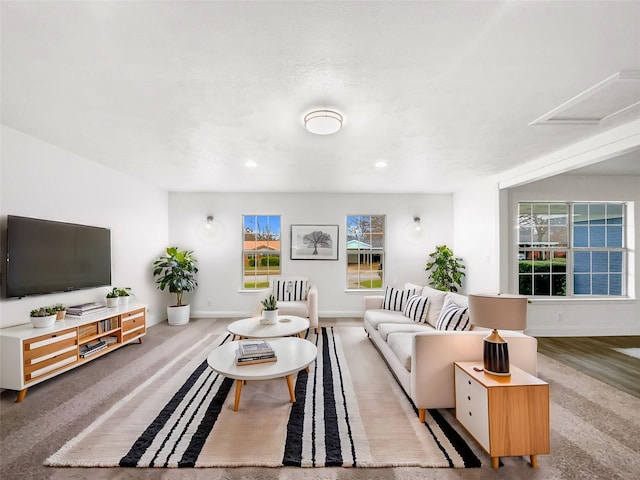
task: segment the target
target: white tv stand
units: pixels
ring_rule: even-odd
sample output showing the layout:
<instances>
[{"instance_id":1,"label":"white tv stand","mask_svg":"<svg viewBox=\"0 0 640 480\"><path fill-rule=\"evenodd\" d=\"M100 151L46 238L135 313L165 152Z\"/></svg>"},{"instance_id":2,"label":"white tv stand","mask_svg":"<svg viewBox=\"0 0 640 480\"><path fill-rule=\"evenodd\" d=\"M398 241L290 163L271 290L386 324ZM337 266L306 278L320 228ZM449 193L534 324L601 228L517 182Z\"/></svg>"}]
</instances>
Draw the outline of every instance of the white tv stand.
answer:
<instances>
[{"instance_id":1,"label":"white tv stand","mask_svg":"<svg viewBox=\"0 0 640 480\"><path fill-rule=\"evenodd\" d=\"M142 338L146 333L146 306L137 304L109 308L105 311L81 318L67 316L64 320L55 322L54 326L46 328L34 328L31 323L0 329L0 388L18 391L16 402L21 402L25 397L29 387L86 363L136 340L142 343ZM110 336L111 344L82 358L80 347Z\"/></svg>"}]
</instances>

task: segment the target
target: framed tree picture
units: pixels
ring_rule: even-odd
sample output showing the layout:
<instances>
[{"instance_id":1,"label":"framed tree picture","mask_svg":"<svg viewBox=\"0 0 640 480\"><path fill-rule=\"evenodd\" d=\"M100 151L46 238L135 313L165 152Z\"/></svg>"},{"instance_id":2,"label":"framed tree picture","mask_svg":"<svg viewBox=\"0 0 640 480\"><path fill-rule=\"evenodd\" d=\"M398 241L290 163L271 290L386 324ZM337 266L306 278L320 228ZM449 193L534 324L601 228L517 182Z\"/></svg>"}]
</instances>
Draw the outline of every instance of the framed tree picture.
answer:
<instances>
[{"instance_id":1,"label":"framed tree picture","mask_svg":"<svg viewBox=\"0 0 640 480\"><path fill-rule=\"evenodd\" d=\"M338 260L338 225L291 225L291 260Z\"/></svg>"}]
</instances>

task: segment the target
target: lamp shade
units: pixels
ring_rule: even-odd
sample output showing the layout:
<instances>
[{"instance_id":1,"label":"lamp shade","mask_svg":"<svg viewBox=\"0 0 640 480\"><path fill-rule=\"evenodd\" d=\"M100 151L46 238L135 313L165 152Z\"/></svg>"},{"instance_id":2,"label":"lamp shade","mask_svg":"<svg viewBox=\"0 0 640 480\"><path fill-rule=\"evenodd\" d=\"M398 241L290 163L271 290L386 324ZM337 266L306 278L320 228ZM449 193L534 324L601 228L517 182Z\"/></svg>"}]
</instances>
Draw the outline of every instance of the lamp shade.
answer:
<instances>
[{"instance_id":1,"label":"lamp shade","mask_svg":"<svg viewBox=\"0 0 640 480\"><path fill-rule=\"evenodd\" d=\"M527 304L528 300L526 296L502 294L469 294L468 299L470 320L473 325L492 329L515 330L525 330L527 321Z\"/></svg>"}]
</instances>

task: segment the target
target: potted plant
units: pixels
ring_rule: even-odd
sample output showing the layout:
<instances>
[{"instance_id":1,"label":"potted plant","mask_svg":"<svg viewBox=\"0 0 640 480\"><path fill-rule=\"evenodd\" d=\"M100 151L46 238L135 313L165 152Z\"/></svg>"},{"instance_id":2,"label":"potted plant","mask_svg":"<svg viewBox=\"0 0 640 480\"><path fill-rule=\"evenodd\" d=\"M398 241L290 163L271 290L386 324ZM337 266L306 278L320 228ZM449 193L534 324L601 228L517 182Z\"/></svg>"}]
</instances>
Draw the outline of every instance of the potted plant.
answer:
<instances>
[{"instance_id":1,"label":"potted plant","mask_svg":"<svg viewBox=\"0 0 640 480\"><path fill-rule=\"evenodd\" d=\"M114 287L111 291L107 292L106 297L106 306L109 308L113 308L118 306L119 302L119 295L117 287Z\"/></svg>"},{"instance_id":2,"label":"potted plant","mask_svg":"<svg viewBox=\"0 0 640 480\"><path fill-rule=\"evenodd\" d=\"M425 271L430 271L429 278L433 287L439 290L453 292L457 292L459 287L461 287L462 277L466 274L462 271L465 267L461 262L461 258L455 257L451 249L445 245L440 246L436 246L436 250L430 254L431 260L426 265Z\"/></svg>"},{"instance_id":3,"label":"potted plant","mask_svg":"<svg viewBox=\"0 0 640 480\"><path fill-rule=\"evenodd\" d=\"M56 312L56 321L62 320L65 318L66 314L66 307L62 304L58 303L49 308Z\"/></svg>"},{"instance_id":4,"label":"potted plant","mask_svg":"<svg viewBox=\"0 0 640 480\"><path fill-rule=\"evenodd\" d=\"M118 288L117 290L119 302L120 305L124 305L128 304L131 296L133 295L130 287L127 287L123 288Z\"/></svg>"},{"instance_id":5,"label":"potted plant","mask_svg":"<svg viewBox=\"0 0 640 480\"><path fill-rule=\"evenodd\" d=\"M277 305L277 301L274 295L270 293L270 296L265 299L261 301L263 308L261 323L268 324L273 324L277 323L278 309Z\"/></svg>"},{"instance_id":6,"label":"potted plant","mask_svg":"<svg viewBox=\"0 0 640 480\"><path fill-rule=\"evenodd\" d=\"M40 307L36 309L30 311L30 319L33 327L37 328L41 328L50 327L54 325L57 316L57 312L51 307Z\"/></svg>"},{"instance_id":7,"label":"potted plant","mask_svg":"<svg viewBox=\"0 0 640 480\"><path fill-rule=\"evenodd\" d=\"M181 325L189 322L190 312L190 304L183 304L183 293L193 291L197 286L195 275L198 271L196 264L197 260L193 256L193 252L188 250L180 250L176 247L170 247L166 249L166 255L163 255L153 262L153 274L156 278L156 282L160 291L168 287L170 293L175 293L177 298L177 303L167 307L167 311L168 321L170 325Z\"/></svg>"}]
</instances>

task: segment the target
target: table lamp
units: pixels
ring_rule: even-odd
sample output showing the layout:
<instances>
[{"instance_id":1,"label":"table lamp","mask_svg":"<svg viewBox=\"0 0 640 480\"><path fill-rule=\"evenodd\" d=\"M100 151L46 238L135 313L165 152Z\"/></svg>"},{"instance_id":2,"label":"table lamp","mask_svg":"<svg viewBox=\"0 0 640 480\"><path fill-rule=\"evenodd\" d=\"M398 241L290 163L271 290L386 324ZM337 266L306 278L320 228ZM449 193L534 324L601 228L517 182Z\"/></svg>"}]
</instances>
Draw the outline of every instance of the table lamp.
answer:
<instances>
[{"instance_id":1,"label":"table lamp","mask_svg":"<svg viewBox=\"0 0 640 480\"><path fill-rule=\"evenodd\" d=\"M504 294L468 294L470 322L475 326L494 329L484 340L483 356L485 372L493 375L510 376L508 348L507 342L499 335L498 329L511 330L522 330L526 329L527 307L528 298L524 296Z\"/></svg>"}]
</instances>

